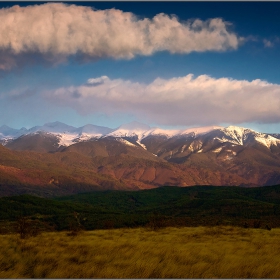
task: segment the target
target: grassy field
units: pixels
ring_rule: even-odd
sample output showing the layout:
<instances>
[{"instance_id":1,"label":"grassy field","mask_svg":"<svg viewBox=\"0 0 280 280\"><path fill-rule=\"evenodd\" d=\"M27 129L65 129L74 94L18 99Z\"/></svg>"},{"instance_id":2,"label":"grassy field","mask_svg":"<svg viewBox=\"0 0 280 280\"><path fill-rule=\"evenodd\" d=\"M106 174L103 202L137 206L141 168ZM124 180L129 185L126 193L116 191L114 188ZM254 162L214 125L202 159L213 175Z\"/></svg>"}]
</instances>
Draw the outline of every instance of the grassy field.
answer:
<instances>
[{"instance_id":1,"label":"grassy field","mask_svg":"<svg viewBox=\"0 0 280 280\"><path fill-rule=\"evenodd\" d=\"M20 239L18 235L0 235L0 278L7 278L280 278L280 229L269 230L223 226L207 227L180 228L172 227L153 230L146 228L100 230L90 231L84 231L73 237L66 232L45 232L35 237Z\"/></svg>"}]
</instances>

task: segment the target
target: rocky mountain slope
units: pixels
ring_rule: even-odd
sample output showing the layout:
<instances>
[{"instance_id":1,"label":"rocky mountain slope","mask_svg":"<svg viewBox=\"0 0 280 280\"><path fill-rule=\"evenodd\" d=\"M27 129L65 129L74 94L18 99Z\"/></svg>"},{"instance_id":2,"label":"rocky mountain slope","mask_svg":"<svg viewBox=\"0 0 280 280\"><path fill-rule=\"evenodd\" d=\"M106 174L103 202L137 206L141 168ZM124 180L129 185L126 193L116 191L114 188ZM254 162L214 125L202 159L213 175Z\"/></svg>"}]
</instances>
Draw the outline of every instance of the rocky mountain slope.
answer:
<instances>
[{"instance_id":1,"label":"rocky mountain slope","mask_svg":"<svg viewBox=\"0 0 280 280\"><path fill-rule=\"evenodd\" d=\"M151 127L135 122L121 126L115 130L104 127L89 125L77 128L56 122L28 129L23 128L18 130L4 126L0 127L0 138L3 146L0 146L0 193L35 192L39 193L47 190L48 194L63 193L74 193L92 189L143 189L169 185L183 186L202 185L266 186L280 183L280 143L279 134L270 134L260 133L253 130L234 126L224 127L208 127L183 130L165 130ZM13 192L10 185L18 186Z\"/></svg>"}]
</instances>

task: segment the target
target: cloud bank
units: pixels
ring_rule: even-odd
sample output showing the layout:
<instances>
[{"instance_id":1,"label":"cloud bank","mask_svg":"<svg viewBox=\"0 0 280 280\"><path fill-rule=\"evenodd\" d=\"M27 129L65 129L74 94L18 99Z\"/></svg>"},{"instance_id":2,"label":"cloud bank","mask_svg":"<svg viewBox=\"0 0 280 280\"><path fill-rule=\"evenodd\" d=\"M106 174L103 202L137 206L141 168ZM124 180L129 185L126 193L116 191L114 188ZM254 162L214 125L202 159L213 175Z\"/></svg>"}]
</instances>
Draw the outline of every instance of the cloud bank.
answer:
<instances>
[{"instance_id":1,"label":"cloud bank","mask_svg":"<svg viewBox=\"0 0 280 280\"><path fill-rule=\"evenodd\" d=\"M206 75L202 75L195 78L192 74L186 75L188 76L169 79L162 79L158 78L149 84L143 84L120 79L112 80L105 76L98 78L89 79L87 84L76 87L60 88L54 91L50 91L44 94L50 101L63 106L70 106L82 115L96 113L104 113L110 115L117 113L126 113L131 114L142 120L154 122L163 125L210 125L224 123L237 124L247 122L274 123L280 121L280 85L276 84L272 84L258 79L252 81L223 78L216 79Z\"/></svg>"},{"instance_id":2,"label":"cloud bank","mask_svg":"<svg viewBox=\"0 0 280 280\"><path fill-rule=\"evenodd\" d=\"M150 55L159 51L168 51L172 53L183 53L211 51L224 51L230 49L237 49L239 44L243 40L234 33L228 30L230 24L219 18L210 19L206 21L196 20L181 22L174 16L170 16L162 13L150 18L138 18L132 13L114 9L104 10L95 10L89 7L56 3L46 3L48 4L35 5L24 7L16 6L0 9L0 69L5 70L16 66L20 56L35 53L42 55L47 61L57 61L56 57L63 57L78 55L91 59L107 57L118 59L130 59L137 55Z\"/></svg>"}]
</instances>

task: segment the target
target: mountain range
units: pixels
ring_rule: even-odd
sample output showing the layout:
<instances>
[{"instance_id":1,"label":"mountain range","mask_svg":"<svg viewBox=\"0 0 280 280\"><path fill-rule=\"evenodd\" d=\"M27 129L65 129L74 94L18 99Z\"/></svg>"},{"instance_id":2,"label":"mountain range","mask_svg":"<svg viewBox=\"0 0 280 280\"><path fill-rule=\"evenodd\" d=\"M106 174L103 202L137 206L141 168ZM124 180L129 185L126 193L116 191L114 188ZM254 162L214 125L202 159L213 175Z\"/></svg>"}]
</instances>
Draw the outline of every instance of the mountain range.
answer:
<instances>
[{"instance_id":1,"label":"mountain range","mask_svg":"<svg viewBox=\"0 0 280 280\"><path fill-rule=\"evenodd\" d=\"M182 186L205 185L228 186L245 186L249 187L275 185L280 183L280 134L271 134L258 132L253 130L236 126L223 127L217 126L194 128L183 130L166 130L158 128L152 128L148 125L136 122L122 125L115 129L89 124L78 128L57 122L29 128L14 129L4 125L0 127L0 190L0 196L22 193L30 193L45 196L51 196L83 192L93 190L116 189L134 190L152 188L163 186Z\"/></svg>"}]
</instances>

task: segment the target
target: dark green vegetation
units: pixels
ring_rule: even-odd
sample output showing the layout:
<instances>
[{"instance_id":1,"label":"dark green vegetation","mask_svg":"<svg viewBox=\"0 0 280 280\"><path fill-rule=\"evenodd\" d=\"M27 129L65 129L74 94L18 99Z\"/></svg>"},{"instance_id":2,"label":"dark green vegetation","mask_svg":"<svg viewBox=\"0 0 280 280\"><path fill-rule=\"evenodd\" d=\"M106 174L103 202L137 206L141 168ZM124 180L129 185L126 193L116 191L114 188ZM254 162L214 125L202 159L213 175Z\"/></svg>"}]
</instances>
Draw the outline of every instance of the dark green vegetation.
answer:
<instances>
[{"instance_id":1,"label":"dark green vegetation","mask_svg":"<svg viewBox=\"0 0 280 280\"><path fill-rule=\"evenodd\" d=\"M94 229L147 226L154 228L169 226L229 225L234 225L248 227L272 228L280 226L280 185L260 188L223 187L198 186L185 188L171 187L163 187L155 189L139 191L110 191L87 193L48 199L27 195L0 198L0 216L2 233L11 231L21 217L26 217L30 223L43 229L60 230L70 230L78 227L88 230Z\"/></svg>"}]
</instances>

